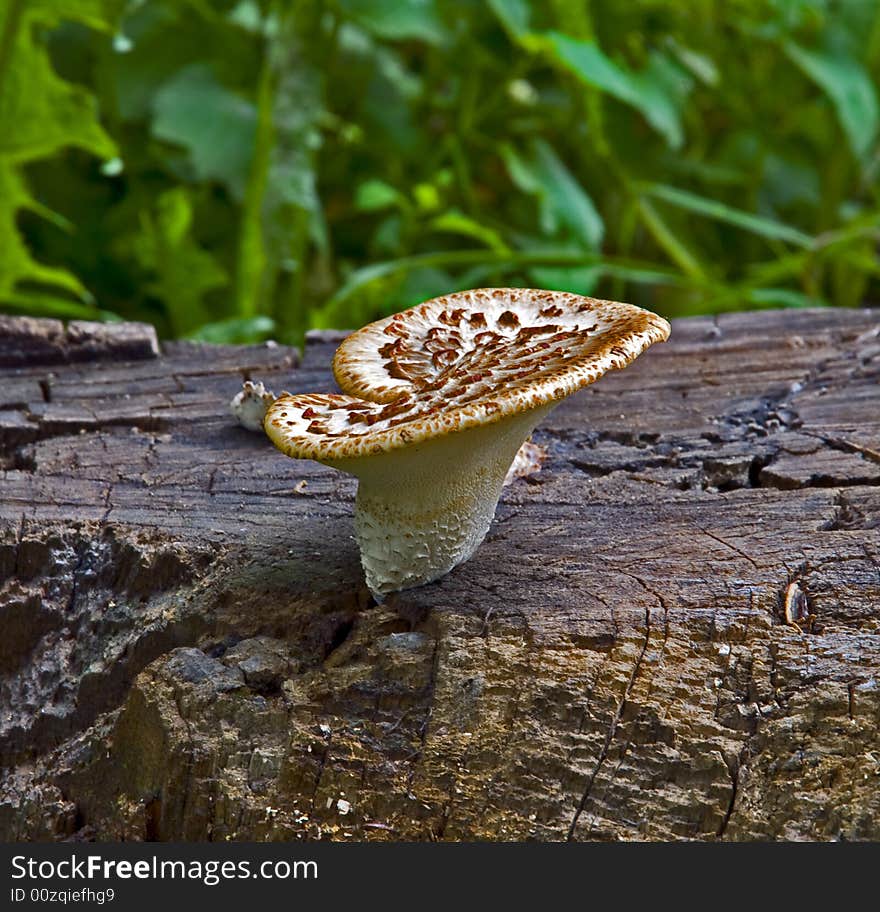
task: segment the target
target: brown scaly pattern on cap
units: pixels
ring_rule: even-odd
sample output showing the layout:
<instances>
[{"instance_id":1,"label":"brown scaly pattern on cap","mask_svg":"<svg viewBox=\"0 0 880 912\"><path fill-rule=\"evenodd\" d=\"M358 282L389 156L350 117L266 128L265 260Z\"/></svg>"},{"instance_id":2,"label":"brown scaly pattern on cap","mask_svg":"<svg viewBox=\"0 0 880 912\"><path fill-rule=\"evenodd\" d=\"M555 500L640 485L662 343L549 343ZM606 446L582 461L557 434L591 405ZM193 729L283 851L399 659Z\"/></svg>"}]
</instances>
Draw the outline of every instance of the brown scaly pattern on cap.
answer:
<instances>
[{"instance_id":1,"label":"brown scaly pattern on cap","mask_svg":"<svg viewBox=\"0 0 880 912\"><path fill-rule=\"evenodd\" d=\"M634 306L566 293L513 288L469 290L437 298L367 326L342 341L333 361L334 376L347 395L311 394L279 397L268 411L264 427L275 445L289 456L329 461L380 453L483 424L559 400L600 378L607 370L623 368L652 343L667 340L671 328L663 318Z\"/></svg>"}]
</instances>

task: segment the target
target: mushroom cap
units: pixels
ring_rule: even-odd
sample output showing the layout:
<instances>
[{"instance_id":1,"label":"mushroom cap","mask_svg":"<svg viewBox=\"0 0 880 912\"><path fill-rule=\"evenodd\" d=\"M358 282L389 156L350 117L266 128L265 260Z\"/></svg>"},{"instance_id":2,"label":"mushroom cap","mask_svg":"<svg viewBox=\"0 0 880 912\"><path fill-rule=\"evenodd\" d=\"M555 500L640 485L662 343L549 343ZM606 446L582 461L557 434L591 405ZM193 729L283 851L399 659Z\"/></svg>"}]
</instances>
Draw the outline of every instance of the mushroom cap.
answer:
<instances>
[{"instance_id":1,"label":"mushroom cap","mask_svg":"<svg viewBox=\"0 0 880 912\"><path fill-rule=\"evenodd\" d=\"M273 443L289 456L332 462L385 452L497 421L560 400L600 378L606 371L625 367L652 343L667 340L671 328L665 319L635 306L560 292L514 288L469 290L433 299L356 331L338 347L333 363L334 376L346 395L314 394L280 396L269 409L263 426Z\"/></svg>"}]
</instances>

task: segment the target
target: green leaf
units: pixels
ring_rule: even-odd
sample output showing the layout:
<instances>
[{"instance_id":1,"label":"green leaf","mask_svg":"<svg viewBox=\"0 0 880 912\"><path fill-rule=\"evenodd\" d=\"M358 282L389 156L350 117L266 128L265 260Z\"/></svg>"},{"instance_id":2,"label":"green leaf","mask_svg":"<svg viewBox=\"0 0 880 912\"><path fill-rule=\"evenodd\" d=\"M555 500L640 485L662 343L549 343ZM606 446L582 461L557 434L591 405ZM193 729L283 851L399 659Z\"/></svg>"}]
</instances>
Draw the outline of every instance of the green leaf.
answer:
<instances>
[{"instance_id":1,"label":"green leaf","mask_svg":"<svg viewBox=\"0 0 880 912\"><path fill-rule=\"evenodd\" d=\"M404 275L403 280L388 300L381 302L377 315L385 315L401 309L411 307L426 300L446 294L456 289L455 281L451 275L444 270L429 267L410 270Z\"/></svg>"},{"instance_id":2,"label":"green leaf","mask_svg":"<svg viewBox=\"0 0 880 912\"><path fill-rule=\"evenodd\" d=\"M369 212L382 210L400 205L403 197L395 188L381 180L374 179L366 181L358 186L355 196L355 208L360 211Z\"/></svg>"},{"instance_id":3,"label":"green leaf","mask_svg":"<svg viewBox=\"0 0 880 912\"><path fill-rule=\"evenodd\" d=\"M256 129L257 113L253 103L237 95L218 82L209 66L202 64L194 64L183 69L165 83L155 97L154 106L153 132L158 138L186 147L195 179L216 180L226 185L237 200L243 197L252 155Z\"/></svg>"},{"instance_id":4,"label":"green leaf","mask_svg":"<svg viewBox=\"0 0 880 912\"><path fill-rule=\"evenodd\" d=\"M643 223L652 237L668 255L673 262L677 264L683 273L694 278L703 279L706 273L698 259L668 225L648 200L643 197L638 200L638 212Z\"/></svg>"},{"instance_id":5,"label":"green leaf","mask_svg":"<svg viewBox=\"0 0 880 912\"><path fill-rule=\"evenodd\" d=\"M642 73L635 73L617 64L604 54L595 42L576 39L558 32L547 32L548 47L555 61L587 84L603 91L640 111L646 119L666 140L671 147L678 148L683 144L683 132L680 120L680 108L691 83L669 60L656 53L651 55L649 66Z\"/></svg>"},{"instance_id":6,"label":"green leaf","mask_svg":"<svg viewBox=\"0 0 880 912\"><path fill-rule=\"evenodd\" d=\"M587 266L570 268L556 267L532 267L528 272L529 278L538 288L550 290L567 291L584 295L592 295L604 273L600 266Z\"/></svg>"},{"instance_id":7,"label":"green leaf","mask_svg":"<svg viewBox=\"0 0 880 912\"><path fill-rule=\"evenodd\" d=\"M226 285L229 277L208 252L199 246L191 234L193 215L192 206L185 187L178 187L164 193L159 198L154 210L141 213L141 230L134 240L134 253L141 266L152 274L153 278L148 287L149 292L165 303L176 335L180 335L208 322L209 313L203 299L208 292Z\"/></svg>"},{"instance_id":8,"label":"green leaf","mask_svg":"<svg viewBox=\"0 0 880 912\"><path fill-rule=\"evenodd\" d=\"M404 221L399 214L394 213L383 219L378 225L372 238L371 245L377 253L393 255L399 255L402 251L402 245L404 226Z\"/></svg>"},{"instance_id":9,"label":"green leaf","mask_svg":"<svg viewBox=\"0 0 880 912\"><path fill-rule=\"evenodd\" d=\"M536 139L531 146L531 155L527 158L522 157L509 145L502 146L501 153L512 181L522 191L536 197L539 201L541 226L548 235L554 235L562 230L580 241L586 248L596 249L600 246L604 231L604 223L591 199L548 143L542 139Z\"/></svg>"},{"instance_id":10,"label":"green leaf","mask_svg":"<svg viewBox=\"0 0 880 912\"><path fill-rule=\"evenodd\" d=\"M86 296L86 292L79 280L68 272L39 263L32 258L17 228L16 213L23 209L37 210L37 206L28 193L22 180L13 166L0 160L0 300L8 301L12 299L18 283L26 281L39 283L65 290L81 297Z\"/></svg>"},{"instance_id":11,"label":"green leaf","mask_svg":"<svg viewBox=\"0 0 880 912\"><path fill-rule=\"evenodd\" d=\"M779 240L805 248L811 247L814 241L810 236L792 227L768 218L757 216L684 190L661 184L645 184L638 187L642 193L688 211L737 227L759 236L772 240Z\"/></svg>"},{"instance_id":12,"label":"green leaf","mask_svg":"<svg viewBox=\"0 0 880 912\"><path fill-rule=\"evenodd\" d=\"M638 106L637 92L633 88L631 74L615 63L605 55L595 42L576 39L558 32L548 32L549 45L558 61L587 84L600 89L626 103Z\"/></svg>"},{"instance_id":13,"label":"green leaf","mask_svg":"<svg viewBox=\"0 0 880 912\"><path fill-rule=\"evenodd\" d=\"M337 313L342 303L353 297L367 287L397 273L405 270L406 266L398 260L375 263L354 270L322 309L323 313ZM320 328L328 328L333 326L332 320L326 324L321 323L315 324Z\"/></svg>"},{"instance_id":14,"label":"green leaf","mask_svg":"<svg viewBox=\"0 0 880 912\"><path fill-rule=\"evenodd\" d=\"M309 323L302 301L312 243L323 256L329 252L329 239L317 188L317 151L322 143L318 123L323 111L321 72L314 59L322 30L319 4L292 4L281 10L278 26L265 46L259 75L256 144L244 202L237 271L236 308L240 316L254 316L260 312L275 314L287 337L298 337Z\"/></svg>"},{"instance_id":15,"label":"green leaf","mask_svg":"<svg viewBox=\"0 0 880 912\"><path fill-rule=\"evenodd\" d=\"M262 33L268 24L262 13L258 0L240 0L227 14L228 19L244 30L257 34Z\"/></svg>"},{"instance_id":16,"label":"green leaf","mask_svg":"<svg viewBox=\"0 0 880 912\"><path fill-rule=\"evenodd\" d=\"M418 209L424 213L435 211L441 206L441 199L440 194L437 188L434 184L427 182L420 182L413 187L413 198Z\"/></svg>"},{"instance_id":17,"label":"green leaf","mask_svg":"<svg viewBox=\"0 0 880 912\"><path fill-rule=\"evenodd\" d=\"M444 45L448 39L447 33L440 17L434 0L397 0L393 3L389 3L385 0L340 0L339 4L343 12L368 31L380 38L391 40L420 40L433 45Z\"/></svg>"},{"instance_id":18,"label":"green leaf","mask_svg":"<svg viewBox=\"0 0 880 912\"><path fill-rule=\"evenodd\" d=\"M37 283L85 298L89 297L81 282L68 272L36 262L24 241L17 225L18 213L27 209L46 218L50 211L30 194L18 167L74 145L99 157L109 158L116 154L116 146L98 123L95 99L83 88L64 81L53 69L46 47L46 31L64 19L75 20L93 28L111 30L123 7L119 0L9 0L0 7L0 128L0 300L13 304L22 302L21 283ZM37 307L45 314L53 298L44 292ZM58 298L57 307L77 306Z\"/></svg>"},{"instance_id":19,"label":"green leaf","mask_svg":"<svg viewBox=\"0 0 880 912\"><path fill-rule=\"evenodd\" d=\"M63 21L75 21L97 31L111 32L124 12L127 4L127 0L26 0L27 12L36 20L52 27Z\"/></svg>"},{"instance_id":20,"label":"green leaf","mask_svg":"<svg viewBox=\"0 0 880 912\"><path fill-rule=\"evenodd\" d=\"M581 294L591 294L602 276L601 267L595 255L591 253L585 256L581 244L549 241L545 238L529 235L517 235L515 244L519 250L533 257L544 253L548 258L548 264L532 265L527 272L529 280L536 287L554 290L569 291ZM551 265L554 257L568 254L573 265ZM582 264L576 263L579 257Z\"/></svg>"},{"instance_id":21,"label":"green leaf","mask_svg":"<svg viewBox=\"0 0 880 912\"><path fill-rule=\"evenodd\" d=\"M68 319L113 322L123 319L116 313L97 308L94 304L86 304L27 289L2 299L3 310L34 316Z\"/></svg>"},{"instance_id":22,"label":"green leaf","mask_svg":"<svg viewBox=\"0 0 880 912\"><path fill-rule=\"evenodd\" d=\"M216 344L246 344L264 341L272 336L276 332L277 328L275 321L264 315L248 318L231 318L204 324L187 334L185 338Z\"/></svg>"},{"instance_id":23,"label":"green leaf","mask_svg":"<svg viewBox=\"0 0 880 912\"><path fill-rule=\"evenodd\" d=\"M124 53L118 51L118 41L114 47L114 52L109 58L107 80L111 81L113 94L121 118L128 122L138 122L150 118L155 95L164 83L185 67L193 63L193 43L187 15L190 11L185 3L171 5L161 2L132 4L123 23L123 41L129 43Z\"/></svg>"},{"instance_id":24,"label":"green leaf","mask_svg":"<svg viewBox=\"0 0 880 912\"><path fill-rule=\"evenodd\" d=\"M489 0L488 4L507 32L515 39L520 37L529 32L531 11L527 0Z\"/></svg>"},{"instance_id":25,"label":"green leaf","mask_svg":"<svg viewBox=\"0 0 880 912\"><path fill-rule=\"evenodd\" d=\"M466 236L478 241L493 250L504 253L509 249L497 231L484 225L456 210L451 210L431 220L430 227L435 231Z\"/></svg>"},{"instance_id":26,"label":"green leaf","mask_svg":"<svg viewBox=\"0 0 880 912\"><path fill-rule=\"evenodd\" d=\"M693 86L693 81L684 70L663 54L651 52L646 69L632 74L631 83L637 93L635 106L643 113L646 119L666 140L672 149L679 149L684 142L681 114L688 96Z\"/></svg>"},{"instance_id":27,"label":"green leaf","mask_svg":"<svg viewBox=\"0 0 880 912\"><path fill-rule=\"evenodd\" d=\"M816 169L805 165L795 160L784 159L770 153L764 158L763 177L761 192L761 198L773 210L790 207L797 202L803 202L811 206L819 206L821 202L820 179Z\"/></svg>"},{"instance_id":28,"label":"green leaf","mask_svg":"<svg viewBox=\"0 0 880 912\"><path fill-rule=\"evenodd\" d=\"M790 41L784 44L785 51L791 60L828 95L835 107L838 118L855 156L863 161L870 153L880 125L880 108L875 88L868 73L855 57L835 50L819 51L806 49Z\"/></svg>"},{"instance_id":29,"label":"green leaf","mask_svg":"<svg viewBox=\"0 0 880 912\"><path fill-rule=\"evenodd\" d=\"M687 282L679 275L659 268L641 267L602 262L598 267L601 275L608 278L613 278L638 284L643 284L655 286L686 286Z\"/></svg>"},{"instance_id":30,"label":"green leaf","mask_svg":"<svg viewBox=\"0 0 880 912\"><path fill-rule=\"evenodd\" d=\"M84 88L65 82L55 72L46 51L44 29L55 25L63 19L76 19L90 25L103 24L106 28L118 14L120 4L70 0L54 3L47 1L35 3L11 0L0 13L0 35L5 46L0 65L0 123L7 125L0 133L0 159L18 163L49 155L64 147L76 146L103 158L109 158L116 154L116 147L98 123L95 100ZM6 29L13 30L14 38L5 36Z\"/></svg>"},{"instance_id":31,"label":"green leaf","mask_svg":"<svg viewBox=\"0 0 880 912\"><path fill-rule=\"evenodd\" d=\"M718 69L713 60L708 56L683 45L670 35L666 43L669 48L682 65L688 69L694 76L706 85L714 88L719 84L720 76Z\"/></svg>"},{"instance_id":32,"label":"green leaf","mask_svg":"<svg viewBox=\"0 0 880 912\"><path fill-rule=\"evenodd\" d=\"M781 288L757 288L749 291L747 297L750 303L758 306L771 307L803 308L814 307L827 307L828 303L820 298L813 297L791 289Z\"/></svg>"}]
</instances>

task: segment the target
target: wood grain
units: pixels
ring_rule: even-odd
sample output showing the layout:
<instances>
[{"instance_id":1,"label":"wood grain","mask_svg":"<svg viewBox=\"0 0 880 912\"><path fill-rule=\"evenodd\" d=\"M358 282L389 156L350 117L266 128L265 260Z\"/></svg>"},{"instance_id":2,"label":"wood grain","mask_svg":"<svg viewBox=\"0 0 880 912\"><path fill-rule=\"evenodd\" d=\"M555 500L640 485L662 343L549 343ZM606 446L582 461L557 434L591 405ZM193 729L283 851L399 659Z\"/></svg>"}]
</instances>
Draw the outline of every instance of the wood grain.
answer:
<instances>
[{"instance_id":1,"label":"wood grain","mask_svg":"<svg viewBox=\"0 0 880 912\"><path fill-rule=\"evenodd\" d=\"M178 342L156 349L136 326L86 346L72 330L4 319L0 332L0 500L0 836L6 839L699 839L880 839L880 315L876 310L751 313L676 321L671 341L561 404L534 435L549 454L540 472L506 487L492 530L475 557L440 582L375 605L363 586L353 534L354 480L314 463L293 461L233 423L226 405L245 377L294 392L333 390L328 364L339 336L314 335L302 357L282 346L216 348ZM782 602L792 582L804 593L811 623L786 624Z\"/></svg>"}]
</instances>

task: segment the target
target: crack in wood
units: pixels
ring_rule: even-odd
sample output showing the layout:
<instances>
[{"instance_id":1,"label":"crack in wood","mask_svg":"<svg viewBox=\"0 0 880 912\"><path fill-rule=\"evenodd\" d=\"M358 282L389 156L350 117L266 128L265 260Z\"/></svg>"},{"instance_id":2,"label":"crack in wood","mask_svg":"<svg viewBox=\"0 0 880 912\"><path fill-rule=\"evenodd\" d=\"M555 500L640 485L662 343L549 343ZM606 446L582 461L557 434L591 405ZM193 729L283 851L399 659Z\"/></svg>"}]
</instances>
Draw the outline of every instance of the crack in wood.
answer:
<instances>
[{"instance_id":1,"label":"crack in wood","mask_svg":"<svg viewBox=\"0 0 880 912\"><path fill-rule=\"evenodd\" d=\"M650 608L645 608L645 631L644 640L624 691L607 731L606 736L592 773L589 777L584 791L567 832L566 841L573 841L578 823L588 804L597 776L608 757L611 744L615 735L646 652L650 637L651 626L650 621Z\"/></svg>"}]
</instances>

